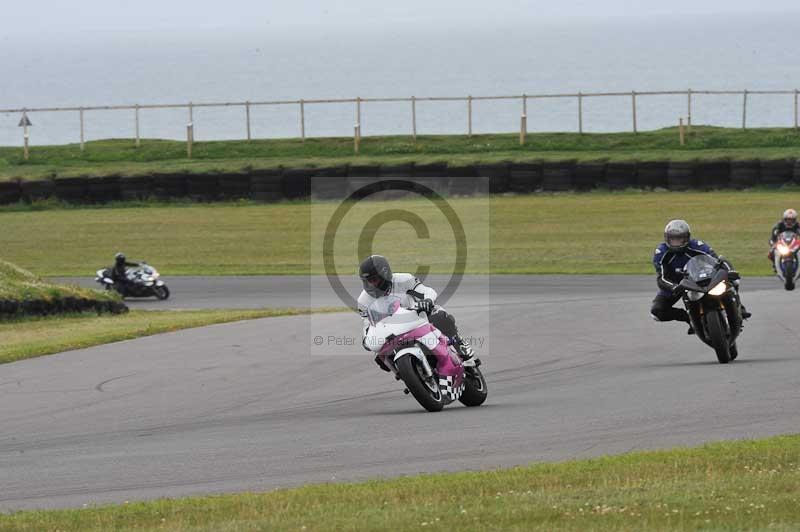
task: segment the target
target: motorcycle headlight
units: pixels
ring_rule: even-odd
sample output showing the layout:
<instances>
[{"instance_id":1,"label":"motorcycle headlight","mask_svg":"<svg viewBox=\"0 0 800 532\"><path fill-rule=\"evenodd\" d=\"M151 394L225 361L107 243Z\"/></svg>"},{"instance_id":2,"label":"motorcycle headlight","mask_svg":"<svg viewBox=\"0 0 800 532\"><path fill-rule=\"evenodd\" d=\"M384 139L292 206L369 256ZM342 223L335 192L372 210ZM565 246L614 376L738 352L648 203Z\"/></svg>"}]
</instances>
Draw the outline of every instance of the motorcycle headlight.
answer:
<instances>
[{"instance_id":1,"label":"motorcycle headlight","mask_svg":"<svg viewBox=\"0 0 800 532\"><path fill-rule=\"evenodd\" d=\"M719 296L725 293L725 292L727 288L726 283L722 281L712 288L708 293L713 296Z\"/></svg>"},{"instance_id":2,"label":"motorcycle headlight","mask_svg":"<svg viewBox=\"0 0 800 532\"><path fill-rule=\"evenodd\" d=\"M777 247L779 254L784 255L784 256L790 253L790 248L787 246L783 244L778 244Z\"/></svg>"}]
</instances>

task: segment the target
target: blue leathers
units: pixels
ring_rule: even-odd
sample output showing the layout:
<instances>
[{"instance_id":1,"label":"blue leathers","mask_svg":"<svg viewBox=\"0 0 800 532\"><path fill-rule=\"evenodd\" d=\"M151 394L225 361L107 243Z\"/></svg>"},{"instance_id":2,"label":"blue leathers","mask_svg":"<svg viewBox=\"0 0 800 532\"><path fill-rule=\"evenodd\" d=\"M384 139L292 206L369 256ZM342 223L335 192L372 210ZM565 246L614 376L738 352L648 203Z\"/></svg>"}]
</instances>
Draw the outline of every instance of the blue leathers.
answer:
<instances>
[{"instance_id":1,"label":"blue leathers","mask_svg":"<svg viewBox=\"0 0 800 532\"><path fill-rule=\"evenodd\" d=\"M713 250L710 245L700 240L690 239L688 245L682 250L677 252L670 250L666 243L661 243L656 249L653 258L653 262L658 277L657 282L659 289L658 296L672 296L675 288L681 281L683 277L683 270L685 266L691 258L702 254L717 258L717 254Z\"/></svg>"}]
</instances>

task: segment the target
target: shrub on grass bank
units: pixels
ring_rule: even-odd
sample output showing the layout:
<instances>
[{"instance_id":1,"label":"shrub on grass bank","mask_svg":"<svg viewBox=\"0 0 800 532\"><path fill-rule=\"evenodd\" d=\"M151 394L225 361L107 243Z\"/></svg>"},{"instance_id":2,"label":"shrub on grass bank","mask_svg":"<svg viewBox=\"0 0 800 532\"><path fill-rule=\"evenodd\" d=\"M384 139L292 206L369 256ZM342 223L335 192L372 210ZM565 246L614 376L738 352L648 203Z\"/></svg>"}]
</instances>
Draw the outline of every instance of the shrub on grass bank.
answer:
<instances>
[{"instance_id":1,"label":"shrub on grass bank","mask_svg":"<svg viewBox=\"0 0 800 532\"><path fill-rule=\"evenodd\" d=\"M29 315L39 316L69 313L90 312L118 314L127 312L128 308L115 293L86 289L74 286L64 286L45 282L30 272L8 262L0 260L0 319Z\"/></svg>"}]
</instances>

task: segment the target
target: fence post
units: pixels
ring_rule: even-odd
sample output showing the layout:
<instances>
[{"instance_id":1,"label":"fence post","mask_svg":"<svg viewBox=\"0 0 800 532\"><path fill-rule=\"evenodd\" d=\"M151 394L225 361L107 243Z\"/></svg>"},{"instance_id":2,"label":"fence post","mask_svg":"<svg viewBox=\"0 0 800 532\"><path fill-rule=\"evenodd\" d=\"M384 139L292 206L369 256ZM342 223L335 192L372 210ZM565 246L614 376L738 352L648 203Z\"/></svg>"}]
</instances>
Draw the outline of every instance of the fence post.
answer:
<instances>
[{"instance_id":1,"label":"fence post","mask_svg":"<svg viewBox=\"0 0 800 532\"><path fill-rule=\"evenodd\" d=\"M301 135L301 139L304 144L305 142L305 121L304 106L305 104L303 99L300 100L300 105Z\"/></svg>"},{"instance_id":2,"label":"fence post","mask_svg":"<svg viewBox=\"0 0 800 532\"><path fill-rule=\"evenodd\" d=\"M679 118L679 133L680 145L683 146L685 145L685 138L684 127L683 118Z\"/></svg>"},{"instance_id":3,"label":"fence post","mask_svg":"<svg viewBox=\"0 0 800 532\"><path fill-rule=\"evenodd\" d=\"M250 107L250 103L248 100L245 104L246 116L247 141L250 142L251 140L251 124Z\"/></svg>"},{"instance_id":4,"label":"fence post","mask_svg":"<svg viewBox=\"0 0 800 532\"><path fill-rule=\"evenodd\" d=\"M527 96L524 92L522 95L522 101L523 105L522 114L527 116Z\"/></svg>"},{"instance_id":5,"label":"fence post","mask_svg":"<svg viewBox=\"0 0 800 532\"><path fill-rule=\"evenodd\" d=\"M194 138L193 123L190 122L187 126L187 158L192 159L192 150Z\"/></svg>"},{"instance_id":6,"label":"fence post","mask_svg":"<svg viewBox=\"0 0 800 532\"><path fill-rule=\"evenodd\" d=\"M748 92L746 88L743 93L743 105L742 126L742 130L746 130L747 107Z\"/></svg>"},{"instance_id":7,"label":"fence post","mask_svg":"<svg viewBox=\"0 0 800 532\"><path fill-rule=\"evenodd\" d=\"M798 95L800 91L797 90L799 89L795 89L794 96L794 120L795 128L797 131L800 126L798 112Z\"/></svg>"},{"instance_id":8,"label":"fence post","mask_svg":"<svg viewBox=\"0 0 800 532\"><path fill-rule=\"evenodd\" d=\"M356 122L359 126L359 130L362 122L361 117L361 98L357 96L356 101Z\"/></svg>"},{"instance_id":9,"label":"fence post","mask_svg":"<svg viewBox=\"0 0 800 532\"><path fill-rule=\"evenodd\" d=\"M81 152L84 152L85 148L84 125L84 111L82 107L79 111L80 119L80 148Z\"/></svg>"},{"instance_id":10,"label":"fence post","mask_svg":"<svg viewBox=\"0 0 800 532\"><path fill-rule=\"evenodd\" d=\"M582 106L583 96L582 92L578 92L578 108L579 130L579 134L583 135L583 115Z\"/></svg>"},{"instance_id":11,"label":"fence post","mask_svg":"<svg viewBox=\"0 0 800 532\"><path fill-rule=\"evenodd\" d=\"M135 104L135 144L136 148L139 148L141 144L140 139L140 129L139 108L139 104Z\"/></svg>"},{"instance_id":12,"label":"fence post","mask_svg":"<svg viewBox=\"0 0 800 532\"><path fill-rule=\"evenodd\" d=\"M417 140L417 132L416 109L416 100L415 96L411 96L412 110L412 136L415 144Z\"/></svg>"},{"instance_id":13,"label":"fence post","mask_svg":"<svg viewBox=\"0 0 800 532\"><path fill-rule=\"evenodd\" d=\"M527 126L527 115L523 114L520 121L520 137L519 139L520 145L524 145L526 140Z\"/></svg>"},{"instance_id":14,"label":"fence post","mask_svg":"<svg viewBox=\"0 0 800 532\"><path fill-rule=\"evenodd\" d=\"M632 90L631 94L632 98L632 110L633 128L633 132L638 135L637 119L636 96L636 92Z\"/></svg>"},{"instance_id":15,"label":"fence post","mask_svg":"<svg viewBox=\"0 0 800 532\"><path fill-rule=\"evenodd\" d=\"M354 152L355 154L359 154L360 148L360 136L361 138L360 129L360 124L356 123L354 127Z\"/></svg>"},{"instance_id":16,"label":"fence post","mask_svg":"<svg viewBox=\"0 0 800 532\"><path fill-rule=\"evenodd\" d=\"M690 87L687 91L687 129L689 133L691 133L692 117L692 91Z\"/></svg>"},{"instance_id":17,"label":"fence post","mask_svg":"<svg viewBox=\"0 0 800 532\"><path fill-rule=\"evenodd\" d=\"M29 129L26 121L23 127L23 153L25 161L29 160ZM26 110L23 109L23 118L26 118Z\"/></svg>"},{"instance_id":18,"label":"fence post","mask_svg":"<svg viewBox=\"0 0 800 532\"><path fill-rule=\"evenodd\" d=\"M472 138L472 97L470 94L467 99L468 99L468 136Z\"/></svg>"},{"instance_id":19,"label":"fence post","mask_svg":"<svg viewBox=\"0 0 800 532\"><path fill-rule=\"evenodd\" d=\"M190 101L188 105L189 123L192 124L193 124L193 103L191 102Z\"/></svg>"}]
</instances>

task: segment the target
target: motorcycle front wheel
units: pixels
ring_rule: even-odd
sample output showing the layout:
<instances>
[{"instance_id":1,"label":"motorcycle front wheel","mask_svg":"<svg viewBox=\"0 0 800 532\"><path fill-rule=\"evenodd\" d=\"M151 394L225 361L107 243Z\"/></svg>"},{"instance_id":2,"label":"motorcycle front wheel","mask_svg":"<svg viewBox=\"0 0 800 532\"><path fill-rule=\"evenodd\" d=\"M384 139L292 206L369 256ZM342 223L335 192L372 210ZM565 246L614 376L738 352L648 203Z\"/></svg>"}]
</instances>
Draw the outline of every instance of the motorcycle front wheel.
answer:
<instances>
[{"instance_id":1,"label":"motorcycle front wheel","mask_svg":"<svg viewBox=\"0 0 800 532\"><path fill-rule=\"evenodd\" d=\"M441 390L435 378L427 378L421 363L415 356L409 355L404 355L396 363L398 373L409 391L420 404L428 411L433 412L437 412L442 410L445 404Z\"/></svg>"},{"instance_id":2,"label":"motorcycle front wheel","mask_svg":"<svg viewBox=\"0 0 800 532\"><path fill-rule=\"evenodd\" d=\"M705 314L706 329L709 339L716 353L719 363L724 364L728 363L731 359L729 342L722 319L719 311L710 311Z\"/></svg>"},{"instance_id":3,"label":"motorcycle front wheel","mask_svg":"<svg viewBox=\"0 0 800 532\"><path fill-rule=\"evenodd\" d=\"M465 368L464 383L464 389L461 396L459 397L459 401L466 406L470 407L479 406L485 402L488 393L486 381L478 367L469 367Z\"/></svg>"},{"instance_id":4,"label":"motorcycle front wheel","mask_svg":"<svg viewBox=\"0 0 800 532\"><path fill-rule=\"evenodd\" d=\"M160 300L165 300L169 298L170 292L167 286L163 285L164 286L155 287L153 290L156 297Z\"/></svg>"}]
</instances>

